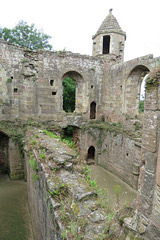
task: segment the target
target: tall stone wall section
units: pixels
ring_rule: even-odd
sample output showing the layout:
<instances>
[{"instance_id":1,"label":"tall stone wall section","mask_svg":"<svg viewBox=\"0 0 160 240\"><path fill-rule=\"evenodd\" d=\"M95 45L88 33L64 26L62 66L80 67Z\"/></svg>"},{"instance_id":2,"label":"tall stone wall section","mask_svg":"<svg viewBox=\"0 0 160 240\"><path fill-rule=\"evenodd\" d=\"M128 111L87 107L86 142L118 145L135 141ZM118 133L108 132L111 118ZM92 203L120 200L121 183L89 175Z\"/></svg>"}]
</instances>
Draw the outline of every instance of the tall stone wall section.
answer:
<instances>
[{"instance_id":1,"label":"tall stone wall section","mask_svg":"<svg viewBox=\"0 0 160 240\"><path fill-rule=\"evenodd\" d=\"M102 97L103 113L106 120L111 120L116 122L125 120L126 116L134 117L139 114L140 90L142 82L146 74L155 68L159 64L160 60L158 57L154 59L152 55L148 55L143 57L132 60L121 64L113 63L109 66L104 61L104 72L102 89L103 89L102 93Z\"/></svg>"},{"instance_id":2,"label":"tall stone wall section","mask_svg":"<svg viewBox=\"0 0 160 240\"><path fill-rule=\"evenodd\" d=\"M141 172L139 182L138 205L138 226L137 228L140 234L146 239L151 239L155 240L160 239L160 190L159 171L160 173L159 160L159 138L160 134L159 129L159 122L160 118L159 111L160 107L159 102L159 94L160 88L158 87L153 90L146 92L145 108L144 117L144 123L142 141L142 161Z\"/></svg>"},{"instance_id":3,"label":"tall stone wall section","mask_svg":"<svg viewBox=\"0 0 160 240\"><path fill-rule=\"evenodd\" d=\"M13 142L13 141L8 135L3 132L0 131L0 173L7 174L8 174L11 180L23 179L24 177L24 160L20 153L19 148L19 146Z\"/></svg>"},{"instance_id":4,"label":"tall stone wall section","mask_svg":"<svg viewBox=\"0 0 160 240\"><path fill-rule=\"evenodd\" d=\"M87 162L88 154L88 150L92 145L95 149L95 155L94 159L95 163L101 166L119 177L124 181L135 189L137 189L138 185L139 171L141 163L141 142L137 141L133 138L130 137L125 134L121 133L117 133L116 130L111 132L110 131L102 130L98 128L94 128L90 127L89 129L81 133L81 138L80 143L81 155Z\"/></svg>"}]
</instances>

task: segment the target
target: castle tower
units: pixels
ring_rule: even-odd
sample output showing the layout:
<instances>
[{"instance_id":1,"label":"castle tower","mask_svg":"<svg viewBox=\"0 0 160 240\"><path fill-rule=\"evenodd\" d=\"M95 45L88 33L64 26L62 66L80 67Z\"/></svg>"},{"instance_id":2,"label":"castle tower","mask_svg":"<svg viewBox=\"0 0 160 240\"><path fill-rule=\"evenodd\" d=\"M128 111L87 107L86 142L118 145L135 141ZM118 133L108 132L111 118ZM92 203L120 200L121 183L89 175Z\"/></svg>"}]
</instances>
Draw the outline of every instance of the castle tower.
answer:
<instances>
[{"instance_id":1,"label":"castle tower","mask_svg":"<svg viewBox=\"0 0 160 240\"><path fill-rule=\"evenodd\" d=\"M110 9L109 12L109 14L102 23L96 34L92 37L93 41L93 48L92 55L94 56L101 55L103 56L114 55L119 58L123 61L124 53L124 45L126 38L126 34L120 27L116 19L112 14L112 9Z\"/></svg>"}]
</instances>

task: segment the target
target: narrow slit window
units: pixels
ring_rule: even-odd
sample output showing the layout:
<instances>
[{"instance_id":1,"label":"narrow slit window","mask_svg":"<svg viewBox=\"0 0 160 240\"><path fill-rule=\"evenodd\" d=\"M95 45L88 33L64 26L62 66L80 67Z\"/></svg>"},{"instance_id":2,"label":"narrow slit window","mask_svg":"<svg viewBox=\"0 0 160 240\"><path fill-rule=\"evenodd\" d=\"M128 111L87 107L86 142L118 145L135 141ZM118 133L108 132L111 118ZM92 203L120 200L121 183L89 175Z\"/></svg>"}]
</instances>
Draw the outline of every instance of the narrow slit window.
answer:
<instances>
[{"instance_id":1,"label":"narrow slit window","mask_svg":"<svg viewBox=\"0 0 160 240\"><path fill-rule=\"evenodd\" d=\"M103 36L103 54L109 54L110 52L110 36Z\"/></svg>"},{"instance_id":2,"label":"narrow slit window","mask_svg":"<svg viewBox=\"0 0 160 240\"><path fill-rule=\"evenodd\" d=\"M54 80L50 80L50 86L53 86L54 82Z\"/></svg>"}]
</instances>

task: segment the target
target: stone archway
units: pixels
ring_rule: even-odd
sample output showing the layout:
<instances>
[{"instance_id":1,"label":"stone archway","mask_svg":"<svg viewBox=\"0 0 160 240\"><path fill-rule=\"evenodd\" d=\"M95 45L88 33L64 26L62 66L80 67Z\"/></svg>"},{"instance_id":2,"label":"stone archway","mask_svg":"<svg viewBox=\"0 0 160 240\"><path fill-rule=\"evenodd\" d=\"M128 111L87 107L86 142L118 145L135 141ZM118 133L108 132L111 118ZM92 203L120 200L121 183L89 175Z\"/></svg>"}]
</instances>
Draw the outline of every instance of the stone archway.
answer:
<instances>
[{"instance_id":1,"label":"stone archway","mask_svg":"<svg viewBox=\"0 0 160 240\"><path fill-rule=\"evenodd\" d=\"M135 67L134 67L126 80L125 88L125 92L124 99L125 97L124 106L124 113L126 113L131 116L135 116L135 115L139 114L140 93L142 82L145 76L149 73L149 69L145 66L143 65L139 65Z\"/></svg>"},{"instance_id":2,"label":"stone archway","mask_svg":"<svg viewBox=\"0 0 160 240\"><path fill-rule=\"evenodd\" d=\"M75 110L73 110L77 113L79 113L83 112L86 107L85 104L85 93L84 88L85 90L84 81L84 80L81 74L75 71L69 71L65 73L62 78L62 81L67 78L69 78L73 80L76 84L75 95Z\"/></svg>"},{"instance_id":3,"label":"stone archway","mask_svg":"<svg viewBox=\"0 0 160 240\"><path fill-rule=\"evenodd\" d=\"M90 119L96 119L96 103L93 101L90 105Z\"/></svg>"},{"instance_id":4,"label":"stone archway","mask_svg":"<svg viewBox=\"0 0 160 240\"><path fill-rule=\"evenodd\" d=\"M90 146L88 149L87 160L87 164L94 164L95 162L95 147L94 146Z\"/></svg>"}]
</instances>

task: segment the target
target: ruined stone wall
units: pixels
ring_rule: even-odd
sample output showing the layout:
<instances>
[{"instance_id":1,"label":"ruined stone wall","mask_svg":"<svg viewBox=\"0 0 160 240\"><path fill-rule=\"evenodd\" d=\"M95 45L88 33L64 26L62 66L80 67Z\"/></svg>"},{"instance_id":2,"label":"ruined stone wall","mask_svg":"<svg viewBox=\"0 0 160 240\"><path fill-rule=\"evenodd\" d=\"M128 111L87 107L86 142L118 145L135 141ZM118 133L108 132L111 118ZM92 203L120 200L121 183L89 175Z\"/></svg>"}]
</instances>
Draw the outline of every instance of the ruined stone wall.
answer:
<instances>
[{"instance_id":1,"label":"ruined stone wall","mask_svg":"<svg viewBox=\"0 0 160 240\"><path fill-rule=\"evenodd\" d=\"M81 139L80 143L81 154L86 161L88 157L88 150L92 145L95 149L95 160L94 158L95 163L103 167L119 177L135 189L139 188L138 187L139 170L141 163L141 143L129 137L125 134L119 133L113 131L113 132L102 130L98 128L93 128L91 127L85 131L81 133Z\"/></svg>"},{"instance_id":2,"label":"ruined stone wall","mask_svg":"<svg viewBox=\"0 0 160 240\"><path fill-rule=\"evenodd\" d=\"M53 120L63 125L66 120L66 114L63 110L63 93L62 82L64 78L69 76L76 81L76 106L75 113L83 116L83 120L88 120L90 117L90 103L96 102L96 119L104 118L114 121L124 121L126 114L133 117L139 113L140 86L145 74L159 64L159 58L154 59L151 54L125 63L117 63L118 60L111 54L103 58L99 57L93 57L67 52L32 51L26 50L14 45L9 44L0 39L0 82L1 90L0 105L0 119L24 119L33 118L39 120Z\"/></svg>"},{"instance_id":3,"label":"ruined stone wall","mask_svg":"<svg viewBox=\"0 0 160 240\"><path fill-rule=\"evenodd\" d=\"M102 90L102 105L104 106L103 111L105 119L110 119L117 122L119 121L123 121L127 115L131 117L134 117L139 114L140 89L144 76L150 71L156 67L159 63L159 58L154 59L152 55L147 56L143 57L132 60L122 64L114 64L108 68L108 65L104 65L104 73Z\"/></svg>"},{"instance_id":4,"label":"ruined stone wall","mask_svg":"<svg viewBox=\"0 0 160 240\"><path fill-rule=\"evenodd\" d=\"M1 39L0 46L0 74L1 96L1 100L0 102L1 106L0 119L13 119L18 118L22 119L33 118L43 120L53 120L62 123L65 113L63 110L63 93L62 82L64 78L68 76L74 79L76 83L76 107L75 112L78 113L83 114L85 119L89 119L90 103L95 101L97 106L97 117L102 110L101 107L101 100L103 67L102 60L97 58L70 53L62 52L53 52L41 51L37 52L33 51L29 51L7 43Z\"/></svg>"},{"instance_id":5,"label":"ruined stone wall","mask_svg":"<svg viewBox=\"0 0 160 240\"><path fill-rule=\"evenodd\" d=\"M9 139L8 149L9 159L8 158L9 162L9 175L11 180L24 179L24 160L20 152L19 147L19 146L15 144L12 140L13 139Z\"/></svg>"},{"instance_id":6,"label":"ruined stone wall","mask_svg":"<svg viewBox=\"0 0 160 240\"><path fill-rule=\"evenodd\" d=\"M114 235L117 240L121 230L121 227L116 223L114 228L110 228L111 224L109 219L110 213L108 203L106 208L102 208L99 197L98 197L96 188L91 186L86 180L85 176L82 172L84 168L83 161L81 162L77 157L77 153L57 138L50 137L44 134L38 129L32 129L27 135L25 150L26 154L25 155L27 167L27 179L29 198L33 220L38 240L46 239L49 240L59 240L65 236L68 239L75 239L80 237L81 235L82 239L94 240L99 239L104 236ZM42 150L46 157L42 159L40 153Z\"/></svg>"},{"instance_id":7,"label":"ruined stone wall","mask_svg":"<svg viewBox=\"0 0 160 240\"><path fill-rule=\"evenodd\" d=\"M4 133L0 132L0 173L8 173L9 171L8 155L8 138Z\"/></svg>"},{"instance_id":8,"label":"ruined stone wall","mask_svg":"<svg viewBox=\"0 0 160 240\"><path fill-rule=\"evenodd\" d=\"M151 239L155 240L160 239L160 224L159 226L160 218L160 191L159 174L160 170L159 165L159 121L160 117L159 112L159 94L160 88L155 87L146 93L145 109L144 116L144 123L142 141L142 164L140 174L139 185L138 204L138 226L137 228L140 234L146 239Z\"/></svg>"},{"instance_id":9,"label":"ruined stone wall","mask_svg":"<svg viewBox=\"0 0 160 240\"><path fill-rule=\"evenodd\" d=\"M8 137L5 133L1 132L0 133L0 173L3 173L8 174L11 180L22 179L24 178L24 161L20 153L19 148L12 140L12 139Z\"/></svg>"},{"instance_id":10,"label":"ruined stone wall","mask_svg":"<svg viewBox=\"0 0 160 240\"><path fill-rule=\"evenodd\" d=\"M14 45L8 44L4 41L0 39L0 84L1 88L0 93L1 91L0 98L0 119L3 120L7 119L18 118L19 116L19 108L20 100L19 95L21 94L22 90L22 78L23 80L22 75L23 70L22 65L23 53L23 49ZM16 90L16 89L18 88L18 94Z\"/></svg>"}]
</instances>

